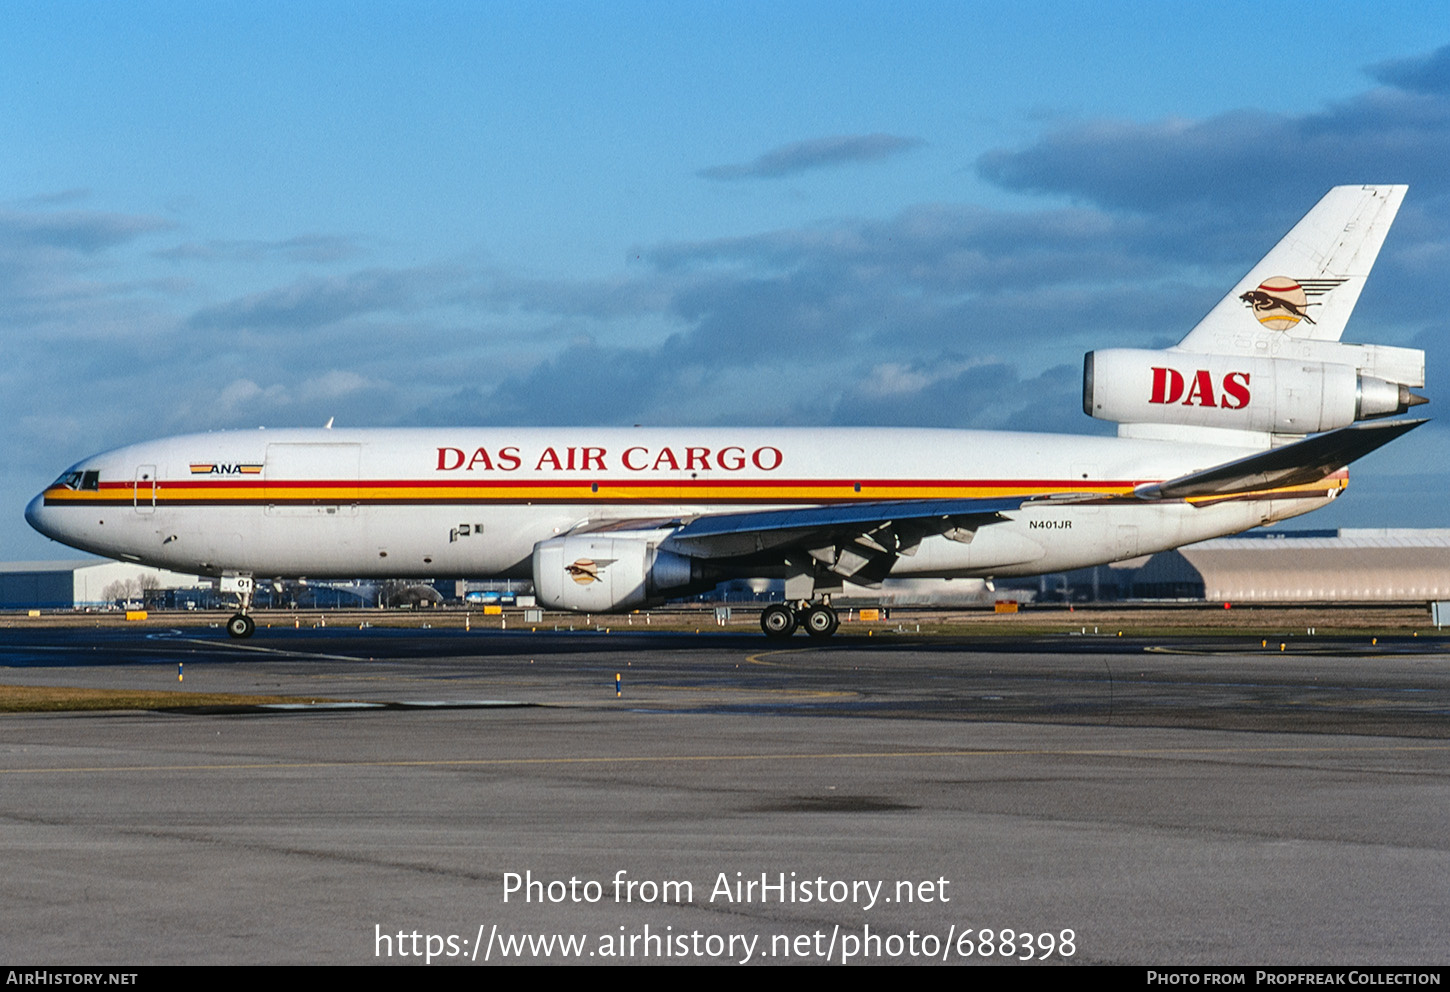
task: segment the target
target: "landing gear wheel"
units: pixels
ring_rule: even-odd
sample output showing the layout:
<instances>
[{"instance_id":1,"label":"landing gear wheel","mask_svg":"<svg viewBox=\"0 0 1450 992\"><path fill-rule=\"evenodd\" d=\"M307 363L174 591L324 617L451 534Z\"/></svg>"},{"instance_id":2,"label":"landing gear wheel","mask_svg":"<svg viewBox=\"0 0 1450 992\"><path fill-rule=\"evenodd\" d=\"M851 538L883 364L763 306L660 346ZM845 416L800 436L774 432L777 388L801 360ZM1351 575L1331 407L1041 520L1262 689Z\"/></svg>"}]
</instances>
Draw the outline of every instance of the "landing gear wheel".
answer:
<instances>
[{"instance_id":1,"label":"landing gear wheel","mask_svg":"<svg viewBox=\"0 0 1450 992\"><path fill-rule=\"evenodd\" d=\"M793 635L797 626L797 620L794 611L787 606L780 604L773 604L765 609L762 613L760 622L763 631L768 638L775 639L787 639Z\"/></svg>"},{"instance_id":2,"label":"landing gear wheel","mask_svg":"<svg viewBox=\"0 0 1450 992\"><path fill-rule=\"evenodd\" d=\"M835 633L839 626L839 620L837 614L830 606L818 605L810 608L804 613L802 624L808 634L813 638L823 639L829 637Z\"/></svg>"},{"instance_id":3,"label":"landing gear wheel","mask_svg":"<svg viewBox=\"0 0 1450 992\"><path fill-rule=\"evenodd\" d=\"M255 623L251 617L245 614L236 614L229 619L226 625L227 632L233 639L244 639L253 635L255 628Z\"/></svg>"}]
</instances>

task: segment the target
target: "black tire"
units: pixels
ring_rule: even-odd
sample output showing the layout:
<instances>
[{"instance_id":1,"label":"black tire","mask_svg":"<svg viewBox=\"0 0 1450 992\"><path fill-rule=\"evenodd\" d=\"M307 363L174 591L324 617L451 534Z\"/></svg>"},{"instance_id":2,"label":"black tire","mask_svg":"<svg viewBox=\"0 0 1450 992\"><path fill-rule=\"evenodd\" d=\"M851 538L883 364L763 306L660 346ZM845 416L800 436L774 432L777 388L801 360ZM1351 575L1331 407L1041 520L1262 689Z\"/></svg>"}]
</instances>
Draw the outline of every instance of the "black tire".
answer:
<instances>
[{"instance_id":1,"label":"black tire","mask_svg":"<svg viewBox=\"0 0 1450 992\"><path fill-rule=\"evenodd\" d=\"M252 636L255 630L255 623L251 617L244 614L236 614L229 619L226 625L227 632L233 639L244 639Z\"/></svg>"},{"instance_id":2,"label":"black tire","mask_svg":"<svg viewBox=\"0 0 1450 992\"><path fill-rule=\"evenodd\" d=\"M814 638L824 639L833 635L839 627L839 618L831 606L819 605L811 608L805 612L802 623L808 635Z\"/></svg>"},{"instance_id":3,"label":"black tire","mask_svg":"<svg viewBox=\"0 0 1450 992\"><path fill-rule=\"evenodd\" d=\"M795 613L787 606L780 604L773 604L762 612L760 621L762 630L769 639L787 639L793 635L797 627L797 619Z\"/></svg>"}]
</instances>

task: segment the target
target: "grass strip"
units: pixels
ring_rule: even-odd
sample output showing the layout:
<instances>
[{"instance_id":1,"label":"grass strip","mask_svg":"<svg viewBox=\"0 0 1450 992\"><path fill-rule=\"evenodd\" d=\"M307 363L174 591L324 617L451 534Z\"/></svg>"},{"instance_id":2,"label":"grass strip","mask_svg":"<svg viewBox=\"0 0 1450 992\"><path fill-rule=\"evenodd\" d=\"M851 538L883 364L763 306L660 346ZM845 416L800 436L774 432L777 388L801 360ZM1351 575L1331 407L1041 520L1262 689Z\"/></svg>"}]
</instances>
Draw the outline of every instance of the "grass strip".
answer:
<instances>
[{"instance_id":1,"label":"grass strip","mask_svg":"<svg viewBox=\"0 0 1450 992\"><path fill-rule=\"evenodd\" d=\"M80 688L59 686L30 686L0 685L0 713L129 710L169 710L259 705L263 704L329 702L335 701L285 696L279 696L173 691Z\"/></svg>"}]
</instances>

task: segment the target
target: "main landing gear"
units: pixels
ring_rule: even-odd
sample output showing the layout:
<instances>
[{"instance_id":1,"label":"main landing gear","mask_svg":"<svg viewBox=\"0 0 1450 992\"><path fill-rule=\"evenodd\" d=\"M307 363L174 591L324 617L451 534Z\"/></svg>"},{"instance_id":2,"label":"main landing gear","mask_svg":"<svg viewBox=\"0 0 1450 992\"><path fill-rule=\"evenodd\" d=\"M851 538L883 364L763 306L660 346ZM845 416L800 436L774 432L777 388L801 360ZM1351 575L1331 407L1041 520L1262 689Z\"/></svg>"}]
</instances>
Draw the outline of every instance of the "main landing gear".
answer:
<instances>
[{"instance_id":1,"label":"main landing gear","mask_svg":"<svg viewBox=\"0 0 1450 992\"><path fill-rule=\"evenodd\" d=\"M761 617L761 628L769 639L786 639L792 636L798 628L803 628L811 638L823 639L832 636L839 627L839 615L827 604L801 604L795 607L785 604L773 604L763 611Z\"/></svg>"}]
</instances>

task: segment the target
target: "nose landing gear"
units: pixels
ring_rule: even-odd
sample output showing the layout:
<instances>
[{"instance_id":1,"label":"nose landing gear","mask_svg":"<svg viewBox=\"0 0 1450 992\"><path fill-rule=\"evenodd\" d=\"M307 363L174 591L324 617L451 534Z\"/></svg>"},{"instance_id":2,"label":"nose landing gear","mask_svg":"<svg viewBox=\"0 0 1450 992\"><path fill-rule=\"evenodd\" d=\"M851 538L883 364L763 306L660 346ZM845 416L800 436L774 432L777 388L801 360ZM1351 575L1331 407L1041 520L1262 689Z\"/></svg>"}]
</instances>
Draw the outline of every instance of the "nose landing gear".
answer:
<instances>
[{"instance_id":1,"label":"nose landing gear","mask_svg":"<svg viewBox=\"0 0 1450 992\"><path fill-rule=\"evenodd\" d=\"M252 636L255 630L255 621L245 613L239 613L234 615L227 621L226 628L229 635L236 639L244 639Z\"/></svg>"},{"instance_id":2,"label":"nose landing gear","mask_svg":"<svg viewBox=\"0 0 1450 992\"><path fill-rule=\"evenodd\" d=\"M235 639L249 638L255 632L255 622L248 614L254 590L254 579L250 576L226 576L221 580L221 589L225 592L235 592L239 600L239 611L226 622L226 629L229 636Z\"/></svg>"}]
</instances>

